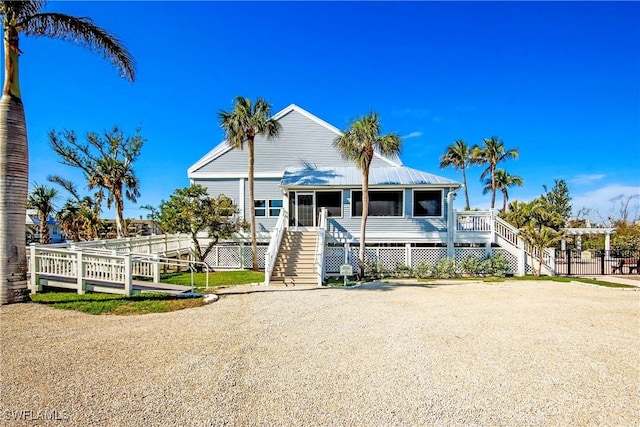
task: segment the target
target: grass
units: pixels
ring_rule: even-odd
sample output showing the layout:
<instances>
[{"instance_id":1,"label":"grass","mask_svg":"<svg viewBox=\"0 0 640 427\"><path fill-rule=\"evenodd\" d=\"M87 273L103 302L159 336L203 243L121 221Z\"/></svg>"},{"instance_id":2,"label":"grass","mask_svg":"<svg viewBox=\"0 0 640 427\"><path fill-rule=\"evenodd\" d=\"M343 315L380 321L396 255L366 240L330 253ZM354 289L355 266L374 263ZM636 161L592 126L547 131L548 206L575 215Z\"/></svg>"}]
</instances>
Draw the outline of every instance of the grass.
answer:
<instances>
[{"instance_id":1,"label":"grass","mask_svg":"<svg viewBox=\"0 0 640 427\"><path fill-rule=\"evenodd\" d=\"M114 294L90 293L81 295L71 292L52 292L31 294L31 300L38 303L49 305L58 309L68 309L96 315L104 314L125 315L133 315L168 312L205 305L203 298L178 296L162 293L142 293L131 296L126 296ZM214 293L216 288L260 282L265 281L263 272L243 271L221 271L209 274L209 289L205 291L206 279L206 273L194 273L194 285L196 292ZM191 286L191 273L175 273L161 276L161 282L166 283Z\"/></svg>"},{"instance_id":2,"label":"grass","mask_svg":"<svg viewBox=\"0 0 640 427\"><path fill-rule=\"evenodd\" d=\"M102 314L135 315L150 313L161 313L201 306L205 304L202 298L180 297L168 294L156 293L143 293L131 296L126 296L113 294L89 293L81 295L71 292L48 292L29 295L33 302L50 305L54 308L74 310L89 314L97 315Z\"/></svg>"},{"instance_id":3,"label":"grass","mask_svg":"<svg viewBox=\"0 0 640 427\"><path fill-rule=\"evenodd\" d=\"M230 286L264 282L264 273L247 270L240 270L236 271L220 271L209 273L209 292L214 292L216 288ZM161 276L160 282L179 285L191 286L191 273L175 273ZM206 280L206 273L194 273L194 286L197 292L205 292Z\"/></svg>"}]
</instances>

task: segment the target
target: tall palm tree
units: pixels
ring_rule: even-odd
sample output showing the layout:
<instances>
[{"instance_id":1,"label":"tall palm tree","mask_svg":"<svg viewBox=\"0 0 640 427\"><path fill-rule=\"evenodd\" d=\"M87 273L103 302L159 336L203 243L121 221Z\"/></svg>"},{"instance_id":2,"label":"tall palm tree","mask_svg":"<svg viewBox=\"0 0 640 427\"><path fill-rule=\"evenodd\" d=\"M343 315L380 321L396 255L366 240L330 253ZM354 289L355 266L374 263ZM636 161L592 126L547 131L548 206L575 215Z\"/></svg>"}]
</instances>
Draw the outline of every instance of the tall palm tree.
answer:
<instances>
[{"instance_id":1,"label":"tall palm tree","mask_svg":"<svg viewBox=\"0 0 640 427\"><path fill-rule=\"evenodd\" d=\"M344 159L352 161L362 172L362 214L360 234L359 262L358 271L360 277L364 276L365 259L366 226L369 207L369 171L375 152L388 156L395 156L400 153L402 141L398 134L392 133L381 135L378 113L372 112L353 121L345 132L334 140L333 144L339 151Z\"/></svg>"},{"instance_id":2,"label":"tall palm tree","mask_svg":"<svg viewBox=\"0 0 640 427\"><path fill-rule=\"evenodd\" d=\"M27 207L37 210L39 223L40 244L50 244L51 240L49 232L48 220L54 209L53 203L57 196L57 191L53 188L47 187L43 185L34 184L34 190L28 195Z\"/></svg>"},{"instance_id":3,"label":"tall palm tree","mask_svg":"<svg viewBox=\"0 0 640 427\"><path fill-rule=\"evenodd\" d=\"M490 209L494 210L496 193L498 187L496 186L495 175L498 163L511 159L517 159L519 154L518 149L505 149L504 142L500 140L495 136L489 139L483 139L483 147L476 145L472 148L471 161L472 164L487 165L486 169L481 173L480 180L490 177L491 185L492 196Z\"/></svg>"},{"instance_id":4,"label":"tall palm tree","mask_svg":"<svg viewBox=\"0 0 640 427\"><path fill-rule=\"evenodd\" d=\"M246 142L248 149L248 185L250 205L250 223L252 250L252 267L254 271L258 270L256 227L254 205L254 164L255 160L254 147L254 142L257 135L265 136L270 139L275 137L279 134L281 127L279 123L271 118L271 105L261 98L257 98L255 103L245 97L238 96L235 100L233 111L220 111L218 115L228 143L235 149L243 149Z\"/></svg>"},{"instance_id":5,"label":"tall palm tree","mask_svg":"<svg viewBox=\"0 0 640 427\"><path fill-rule=\"evenodd\" d=\"M28 146L26 128L26 122L19 84L19 39L21 33L27 36L42 36L70 41L102 54L119 70L121 75L132 82L135 76L135 65L132 57L118 39L93 23L90 19L74 17L65 14L42 12L46 2L42 0L18 1L0 0L0 13L4 34L3 40L5 76L0 106L0 304L23 301L28 299L26 279L25 223L24 218L28 193Z\"/></svg>"},{"instance_id":6,"label":"tall palm tree","mask_svg":"<svg viewBox=\"0 0 640 427\"><path fill-rule=\"evenodd\" d=\"M126 237L123 217L124 203L124 197L135 202L140 195L139 190L139 181L135 175L133 164L141 154L141 150L145 140L139 133L139 128L132 137L124 137L122 130L116 126L110 131L104 133L104 138L93 132L86 135L87 144L79 143L73 131L66 131L59 133L53 131L49 132L50 143L53 150L61 156L63 164L73 166L82 170L87 180L89 189L98 189L96 197L101 201L104 196L104 191L107 191L107 208L115 204L116 222L116 233L118 238Z\"/></svg>"},{"instance_id":7,"label":"tall palm tree","mask_svg":"<svg viewBox=\"0 0 640 427\"><path fill-rule=\"evenodd\" d=\"M503 197L503 206L500 212L505 212L509 198L508 189L514 186L523 186L523 179L519 176L510 174L503 169L498 169L495 173L495 184L497 189L501 190ZM483 195L491 191L492 191L492 183L490 178L486 178L484 182Z\"/></svg>"},{"instance_id":8,"label":"tall palm tree","mask_svg":"<svg viewBox=\"0 0 640 427\"><path fill-rule=\"evenodd\" d=\"M471 149L466 142L460 139L455 141L455 143L447 147L445 152L441 157L440 168L444 168L452 166L456 170L461 170L463 179L466 203L465 210L470 210L470 206L466 176L466 167L470 164L471 158Z\"/></svg>"}]
</instances>

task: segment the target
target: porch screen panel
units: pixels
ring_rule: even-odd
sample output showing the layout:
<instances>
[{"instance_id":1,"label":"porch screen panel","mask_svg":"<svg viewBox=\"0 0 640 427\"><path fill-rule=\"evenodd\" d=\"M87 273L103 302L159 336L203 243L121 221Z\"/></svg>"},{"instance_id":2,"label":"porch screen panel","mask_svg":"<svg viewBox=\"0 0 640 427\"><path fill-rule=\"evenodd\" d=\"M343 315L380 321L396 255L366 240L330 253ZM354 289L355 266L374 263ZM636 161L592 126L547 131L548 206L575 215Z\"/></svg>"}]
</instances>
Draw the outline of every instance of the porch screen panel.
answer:
<instances>
[{"instance_id":1,"label":"porch screen panel","mask_svg":"<svg viewBox=\"0 0 640 427\"><path fill-rule=\"evenodd\" d=\"M403 216L403 191L369 191L369 216ZM353 190L352 193L352 216L362 216L362 191Z\"/></svg>"},{"instance_id":2,"label":"porch screen panel","mask_svg":"<svg viewBox=\"0 0 640 427\"><path fill-rule=\"evenodd\" d=\"M325 207L327 211L329 217L342 217L342 191L316 191L316 202L317 208L319 213L320 208Z\"/></svg>"},{"instance_id":3,"label":"porch screen panel","mask_svg":"<svg viewBox=\"0 0 640 427\"><path fill-rule=\"evenodd\" d=\"M418 191L414 191L413 215L421 217L428 216L434 216L438 217L442 216L442 191L438 190L430 190Z\"/></svg>"}]
</instances>

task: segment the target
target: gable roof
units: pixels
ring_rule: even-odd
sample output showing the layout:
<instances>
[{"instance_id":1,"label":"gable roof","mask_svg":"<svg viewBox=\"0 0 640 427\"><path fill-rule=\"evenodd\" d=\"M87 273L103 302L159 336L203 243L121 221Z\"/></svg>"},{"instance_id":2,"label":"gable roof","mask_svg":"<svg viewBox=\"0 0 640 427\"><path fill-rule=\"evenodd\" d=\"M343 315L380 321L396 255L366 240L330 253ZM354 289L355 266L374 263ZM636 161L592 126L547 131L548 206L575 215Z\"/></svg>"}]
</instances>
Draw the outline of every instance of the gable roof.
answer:
<instances>
[{"instance_id":1,"label":"gable roof","mask_svg":"<svg viewBox=\"0 0 640 427\"><path fill-rule=\"evenodd\" d=\"M309 167L305 168L286 168L281 183L281 187L329 186L334 187L353 187L362 185L362 171L355 167L314 168ZM440 176L403 166L397 167L378 167L369 169L369 186L434 186L454 188L462 187L461 183Z\"/></svg>"},{"instance_id":2,"label":"gable roof","mask_svg":"<svg viewBox=\"0 0 640 427\"><path fill-rule=\"evenodd\" d=\"M343 134L340 130L328 123L298 106L294 104L292 104L272 116L272 119L279 120L288 114L294 111L305 117L338 136ZM220 157L234 148L225 139L200 159L187 170L189 176L204 166ZM377 152L373 155L391 166L403 166L399 157L389 158L382 155Z\"/></svg>"}]
</instances>

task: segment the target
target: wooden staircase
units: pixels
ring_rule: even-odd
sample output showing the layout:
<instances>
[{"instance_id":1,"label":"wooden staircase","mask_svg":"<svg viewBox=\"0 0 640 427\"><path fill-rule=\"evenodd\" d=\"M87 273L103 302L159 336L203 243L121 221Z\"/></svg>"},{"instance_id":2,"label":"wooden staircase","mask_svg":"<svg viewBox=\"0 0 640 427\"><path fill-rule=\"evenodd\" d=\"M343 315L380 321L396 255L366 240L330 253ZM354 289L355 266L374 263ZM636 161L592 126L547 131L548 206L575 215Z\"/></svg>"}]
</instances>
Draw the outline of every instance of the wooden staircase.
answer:
<instances>
[{"instance_id":1,"label":"wooden staircase","mask_svg":"<svg viewBox=\"0 0 640 427\"><path fill-rule=\"evenodd\" d=\"M271 278L271 282L275 285L282 284L286 286L314 285L317 286L317 277L314 266L315 262L315 253L317 241L317 233L314 231L293 231L285 230L275 263Z\"/></svg>"}]
</instances>

